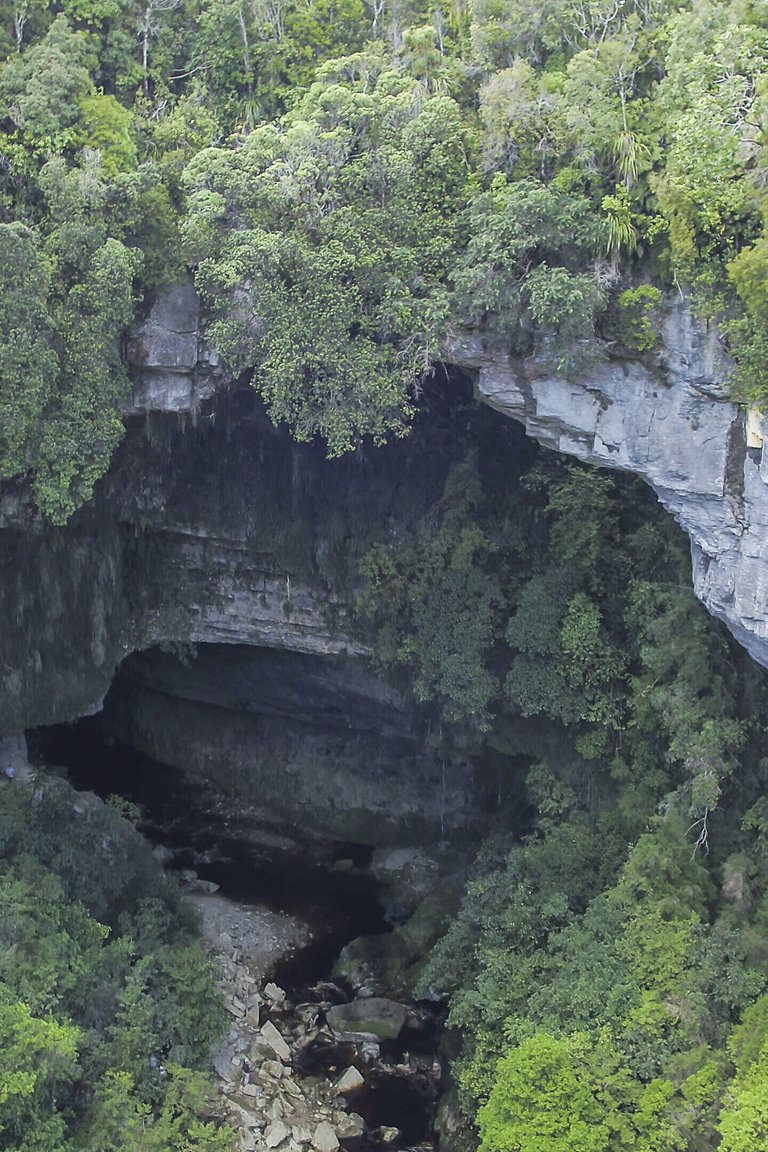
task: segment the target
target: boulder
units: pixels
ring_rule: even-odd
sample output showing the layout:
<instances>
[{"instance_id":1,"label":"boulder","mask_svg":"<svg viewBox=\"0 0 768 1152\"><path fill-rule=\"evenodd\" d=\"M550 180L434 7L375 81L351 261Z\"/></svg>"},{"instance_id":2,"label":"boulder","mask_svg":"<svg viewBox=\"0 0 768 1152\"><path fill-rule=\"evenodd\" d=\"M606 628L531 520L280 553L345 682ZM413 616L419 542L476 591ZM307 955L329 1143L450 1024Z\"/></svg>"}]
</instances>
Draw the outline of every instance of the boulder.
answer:
<instances>
[{"instance_id":1,"label":"boulder","mask_svg":"<svg viewBox=\"0 0 768 1152\"><path fill-rule=\"evenodd\" d=\"M364 1135L366 1127L363 1118L356 1113L348 1113L340 1117L336 1127L336 1131L340 1140L346 1140L357 1139Z\"/></svg>"},{"instance_id":2,"label":"boulder","mask_svg":"<svg viewBox=\"0 0 768 1152\"><path fill-rule=\"evenodd\" d=\"M334 1083L332 1087L332 1092L336 1095L344 1095L358 1090L366 1084L363 1075L353 1066L349 1066Z\"/></svg>"},{"instance_id":3,"label":"boulder","mask_svg":"<svg viewBox=\"0 0 768 1152\"><path fill-rule=\"evenodd\" d=\"M368 997L330 1008L326 1016L328 1024L337 1039L349 1041L384 1040L395 1040L400 1033L407 1017L407 1009L397 1002L381 997Z\"/></svg>"},{"instance_id":4,"label":"boulder","mask_svg":"<svg viewBox=\"0 0 768 1152\"><path fill-rule=\"evenodd\" d=\"M335 1131L331 1124L326 1121L322 1121L316 1128L312 1138L312 1145L316 1152L335 1152L339 1147L339 1141Z\"/></svg>"},{"instance_id":5,"label":"boulder","mask_svg":"<svg viewBox=\"0 0 768 1152\"><path fill-rule=\"evenodd\" d=\"M266 1130L264 1140L268 1149L274 1149L290 1136L290 1131L283 1121L279 1119L269 1125Z\"/></svg>"},{"instance_id":6,"label":"boulder","mask_svg":"<svg viewBox=\"0 0 768 1152\"><path fill-rule=\"evenodd\" d=\"M290 1048L276 1027L271 1021L267 1021L260 1030L260 1034L279 1059L287 1063L290 1059Z\"/></svg>"}]
</instances>

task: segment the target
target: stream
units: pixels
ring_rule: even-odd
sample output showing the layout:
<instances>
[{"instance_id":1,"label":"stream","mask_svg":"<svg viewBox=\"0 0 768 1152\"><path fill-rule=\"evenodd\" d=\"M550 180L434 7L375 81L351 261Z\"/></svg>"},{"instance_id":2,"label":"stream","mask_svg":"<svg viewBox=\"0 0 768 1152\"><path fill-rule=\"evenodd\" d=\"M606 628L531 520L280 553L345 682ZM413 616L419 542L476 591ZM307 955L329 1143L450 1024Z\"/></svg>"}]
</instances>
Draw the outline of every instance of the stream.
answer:
<instances>
[{"instance_id":1,"label":"stream","mask_svg":"<svg viewBox=\"0 0 768 1152\"><path fill-rule=\"evenodd\" d=\"M241 1149L331 1152L340 1145L349 1152L436 1148L433 1124L441 1073L436 1053L445 1012L431 1002L403 1005L404 1025L392 1039L338 1036L325 1021L328 1010L356 999L354 990L329 975L340 950L354 938L391 931L378 895L378 881L368 869L372 851L364 846L341 842L313 844L304 856L272 830L258 834L230 819L226 824L201 808L199 796L177 772L102 734L96 717L74 723L36 731L30 741L36 761L65 768L72 785L104 797L116 794L140 807L138 825L167 869L176 871L202 914L203 932L217 954L232 1027L215 1060L225 1113L241 1130ZM275 1027L287 1046L279 1055L263 1043L265 1030Z\"/></svg>"}]
</instances>

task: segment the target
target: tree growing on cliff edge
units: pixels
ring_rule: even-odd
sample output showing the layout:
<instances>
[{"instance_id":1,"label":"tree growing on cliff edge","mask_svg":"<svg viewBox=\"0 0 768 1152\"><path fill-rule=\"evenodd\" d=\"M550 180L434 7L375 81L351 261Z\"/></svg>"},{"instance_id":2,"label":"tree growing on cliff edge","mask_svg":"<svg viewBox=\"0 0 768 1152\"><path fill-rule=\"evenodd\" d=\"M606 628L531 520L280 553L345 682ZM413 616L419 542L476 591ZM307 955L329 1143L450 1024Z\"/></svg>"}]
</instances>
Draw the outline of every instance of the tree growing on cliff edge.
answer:
<instances>
[{"instance_id":1,"label":"tree growing on cliff edge","mask_svg":"<svg viewBox=\"0 0 768 1152\"><path fill-rule=\"evenodd\" d=\"M448 303L443 277L458 238L459 213L466 197L471 143L458 105L449 97L427 93L417 81L390 66L382 52L370 52L323 66L307 95L281 123L256 130L234 148L204 151L189 166L190 201L185 230L188 256L197 266L197 284L216 317L211 335L236 372L255 367L254 382L275 422L287 422L301 441L321 434L332 456L348 450L367 434L377 442L404 432L415 384L438 354L447 325Z\"/></svg>"}]
</instances>

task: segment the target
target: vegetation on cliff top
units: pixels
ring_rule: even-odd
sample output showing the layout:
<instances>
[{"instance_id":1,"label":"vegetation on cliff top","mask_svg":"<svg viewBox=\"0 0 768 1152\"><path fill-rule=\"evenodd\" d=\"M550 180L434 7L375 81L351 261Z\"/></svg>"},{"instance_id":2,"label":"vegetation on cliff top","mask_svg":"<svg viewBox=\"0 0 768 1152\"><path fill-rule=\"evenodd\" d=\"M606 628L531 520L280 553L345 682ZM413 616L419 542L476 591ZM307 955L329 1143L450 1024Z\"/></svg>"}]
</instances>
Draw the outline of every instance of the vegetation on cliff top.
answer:
<instances>
[{"instance_id":1,"label":"vegetation on cliff top","mask_svg":"<svg viewBox=\"0 0 768 1152\"><path fill-rule=\"evenodd\" d=\"M717 321L736 358L735 390L758 401L768 395L765 365L766 278L762 136L765 100L766 23L762 3L656 0L445 3L441 0L203 0L7 1L0 24L0 320L0 480L26 478L44 515L60 523L89 498L119 439L127 384L119 337L156 288L191 264L214 319L214 337L236 370L248 368L275 421L287 421L300 438L324 436L331 454L404 432L424 374L455 325L472 324L521 353L536 352L569 372L612 350L652 352L659 288L689 291L699 312Z\"/></svg>"}]
</instances>

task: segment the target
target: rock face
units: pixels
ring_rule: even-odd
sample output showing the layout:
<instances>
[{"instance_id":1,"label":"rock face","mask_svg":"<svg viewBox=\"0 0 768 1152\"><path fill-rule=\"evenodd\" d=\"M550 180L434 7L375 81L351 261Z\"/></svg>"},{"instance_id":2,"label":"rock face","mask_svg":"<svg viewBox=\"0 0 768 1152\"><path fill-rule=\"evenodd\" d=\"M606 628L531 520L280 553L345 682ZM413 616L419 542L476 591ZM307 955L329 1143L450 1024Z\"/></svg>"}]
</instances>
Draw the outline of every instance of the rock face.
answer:
<instances>
[{"instance_id":1,"label":"rock face","mask_svg":"<svg viewBox=\"0 0 768 1152\"><path fill-rule=\"evenodd\" d=\"M594 464L628 470L644 478L691 538L694 589L711 613L725 621L736 638L758 662L768 667L768 452L763 462L763 441L768 432L759 414L747 415L728 400L722 385L729 366L716 336L695 319L683 300L669 306L663 326L662 352L653 366L629 359L607 361L580 379L563 378L535 362L522 362L486 349L478 336L456 341L447 356L453 363L476 374L478 398L522 423L530 435L546 446ZM137 408L193 409L221 378L222 366L200 336L199 309L193 289L186 285L159 301L132 347L136 382L134 403ZM191 364L192 342L183 343L181 334L194 330L198 357ZM183 372L187 383L178 383Z\"/></svg>"},{"instance_id":2,"label":"rock face","mask_svg":"<svg viewBox=\"0 0 768 1152\"><path fill-rule=\"evenodd\" d=\"M282 837L290 824L305 843L314 837L376 845L408 844L412 835L436 840L476 822L480 800L465 762L447 763L422 749L425 738L400 696L369 668L367 642L350 610L359 586L357 560L373 543L437 504L450 466L465 448L451 384L411 437L377 452L329 462L321 445L299 445L267 421L250 387L227 379L200 340L196 297L182 285L157 303L131 343L136 396L126 415L127 435L93 501L61 529L43 524L10 485L0 489L0 736L100 712L109 732L163 763L181 768L206 789L221 818L252 819ZM465 407L477 413L466 378L460 393ZM119 667L119 681L103 706Z\"/></svg>"},{"instance_id":3,"label":"rock face","mask_svg":"<svg viewBox=\"0 0 768 1152\"><path fill-rule=\"evenodd\" d=\"M728 400L722 385L728 367L715 333L702 329L682 302L668 310L663 330L663 350L656 363L650 366L635 360L608 359L577 380L560 376L535 361L521 361L485 349L477 336L456 341L449 354L456 363L475 372L478 398L524 425L528 434L547 447L597 465L631 471L647 481L691 539L694 589L709 611L721 618L754 659L768 668L768 449L763 449L764 424L758 413L747 414Z\"/></svg>"},{"instance_id":4,"label":"rock face","mask_svg":"<svg viewBox=\"0 0 768 1152\"><path fill-rule=\"evenodd\" d=\"M349 618L350 572L368 522L397 531L397 517L418 495L438 500L447 468L456 457L456 422L429 411L419 438L355 460L324 461L322 446L298 446L258 417L253 390L232 382L201 334L198 300L190 284L173 287L158 301L129 344L135 384L126 440L94 501L61 530L37 522L12 486L0 492L0 735L98 710L118 665L130 653L160 646L241 645L340 659L366 659L367 645ZM645 479L692 539L694 587L710 611L722 618L755 659L768 667L768 456L764 459L762 419L730 404L721 386L727 367L714 334L701 330L681 303L667 312L662 352L653 364L613 357L578 379L565 379L533 361L517 361L485 347L477 336L456 341L446 357L473 377L478 398L518 422L541 444L592 463L632 471ZM391 699L375 698L368 687L358 698L388 730L407 722ZM232 705L237 684L231 677L218 685L229 701L200 701L188 684L180 697L215 708ZM324 696L326 717L336 706Z\"/></svg>"},{"instance_id":5,"label":"rock face","mask_svg":"<svg viewBox=\"0 0 768 1152\"><path fill-rule=\"evenodd\" d=\"M196 410L202 401L210 398L223 380L224 370L215 353L205 345L200 332L200 312L199 299L192 283L185 282L166 288L154 304L148 316L132 335L128 345L128 357L133 368L134 390L132 401L128 409L129 414L149 411L180 412Z\"/></svg>"},{"instance_id":6,"label":"rock face","mask_svg":"<svg viewBox=\"0 0 768 1152\"><path fill-rule=\"evenodd\" d=\"M285 836L305 835L373 845L400 843L413 836L432 840L477 823L478 801L471 771L464 762L439 759L422 751L400 695L376 678L360 660L241 645L202 645L182 660L156 649L126 659L104 707L103 724L126 743L162 763L179 769L200 788L205 787L217 808L256 827L271 826Z\"/></svg>"}]
</instances>

